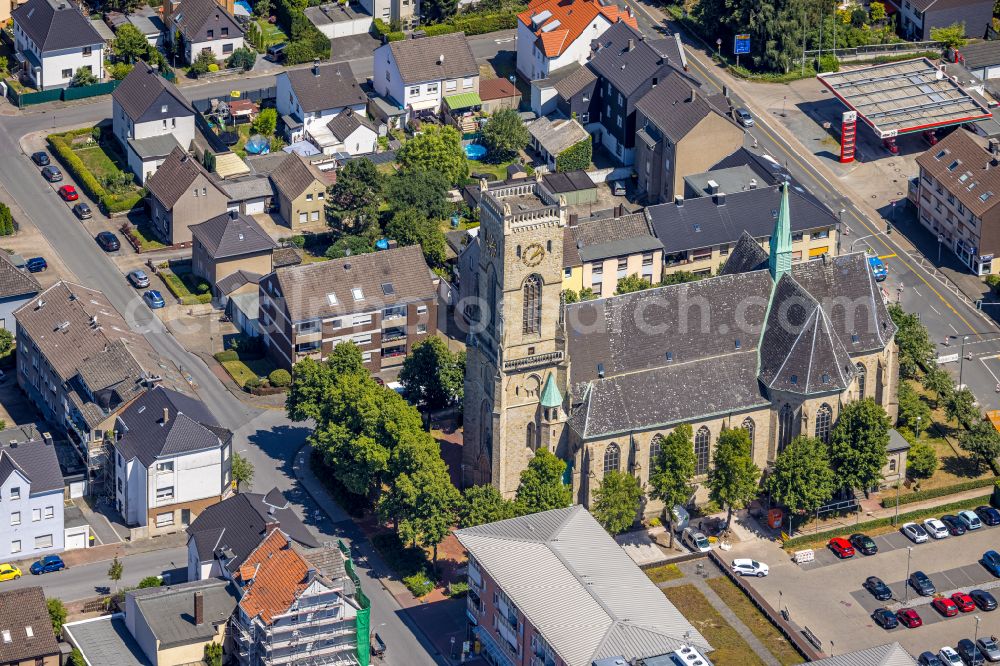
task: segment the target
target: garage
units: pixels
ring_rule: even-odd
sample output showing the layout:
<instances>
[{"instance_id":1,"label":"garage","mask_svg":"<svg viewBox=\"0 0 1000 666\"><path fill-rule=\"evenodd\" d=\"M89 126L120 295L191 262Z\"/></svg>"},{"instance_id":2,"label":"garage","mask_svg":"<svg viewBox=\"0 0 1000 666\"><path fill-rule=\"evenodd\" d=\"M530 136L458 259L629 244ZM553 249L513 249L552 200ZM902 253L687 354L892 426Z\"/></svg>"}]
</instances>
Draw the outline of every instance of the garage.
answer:
<instances>
[{"instance_id":1,"label":"garage","mask_svg":"<svg viewBox=\"0 0 1000 666\"><path fill-rule=\"evenodd\" d=\"M87 548L88 532L88 528L73 528L66 530L65 539L65 549L68 550Z\"/></svg>"},{"instance_id":2,"label":"garage","mask_svg":"<svg viewBox=\"0 0 1000 666\"><path fill-rule=\"evenodd\" d=\"M250 215L264 214L266 211L266 199L262 197L261 198L251 199L244 202L245 208L245 214Z\"/></svg>"}]
</instances>

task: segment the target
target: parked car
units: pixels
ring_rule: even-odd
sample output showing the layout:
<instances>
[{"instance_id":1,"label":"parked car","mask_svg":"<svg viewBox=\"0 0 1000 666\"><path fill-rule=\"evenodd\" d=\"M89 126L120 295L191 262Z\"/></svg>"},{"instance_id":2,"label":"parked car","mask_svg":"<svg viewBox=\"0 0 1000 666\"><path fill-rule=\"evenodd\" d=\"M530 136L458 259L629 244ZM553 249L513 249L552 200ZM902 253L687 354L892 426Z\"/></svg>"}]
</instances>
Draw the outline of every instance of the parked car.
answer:
<instances>
[{"instance_id":1,"label":"parked car","mask_svg":"<svg viewBox=\"0 0 1000 666\"><path fill-rule=\"evenodd\" d=\"M31 574L36 575L59 571L65 568L65 564L59 556L51 555L43 558L33 563L30 568Z\"/></svg>"},{"instance_id":2,"label":"parked car","mask_svg":"<svg viewBox=\"0 0 1000 666\"><path fill-rule=\"evenodd\" d=\"M41 173L46 180L50 182L58 182L63 180L63 176L60 170L54 166L50 165L42 168Z\"/></svg>"},{"instance_id":3,"label":"parked car","mask_svg":"<svg viewBox=\"0 0 1000 666\"><path fill-rule=\"evenodd\" d=\"M38 166L42 167L50 165L50 159L48 155L45 151L39 151L32 154L31 157L32 161Z\"/></svg>"},{"instance_id":4,"label":"parked car","mask_svg":"<svg viewBox=\"0 0 1000 666\"><path fill-rule=\"evenodd\" d=\"M855 553L854 547L853 547L848 540L841 537L834 537L829 541L828 546L833 553L841 559L845 559L853 557Z\"/></svg>"},{"instance_id":5,"label":"parked car","mask_svg":"<svg viewBox=\"0 0 1000 666\"><path fill-rule=\"evenodd\" d=\"M885 601L892 598L892 593L890 588L879 577L873 576L869 576L862 585L867 590L879 601Z\"/></svg>"},{"instance_id":6,"label":"parked car","mask_svg":"<svg viewBox=\"0 0 1000 666\"><path fill-rule=\"evenodd\" d=\"M132 285L137 288L142 289L149 287L150 282L147 274L141 269L136 269L127 273L127 278Z\"/></svg>"},{"instance_id":7,"label":"parked car","mask_svg":"<svg viewBox=\"0 0 1000 666\"><path fill-rule=\"evenodd\" d=\"M938 597L933 600L931 606L945 617L952 617L958 615L959 611L958 607L950 598L942 597Z\"/></svg>"},{"instance_id":8,"label":"parked car","mask_svg":"<svg viewBox=\"0 0 1000 666\"><path fill-rule=\"evenodd\" d=\"M165 302L161 294L158 290L148 290L143 294L143 298L147 304L151 309L159 309L165 307Z\"/></svg>"},{"instance_id":9,"label":"parked car","mask_svg":"<svg viewBox=\"0 0 1000 666\"><path fill-rule=\"evenodd\" d=\"M873 612L871 616L876 623L884 629L889 630L897 627L899 623L895 614L887 608L881 607Z\"/></svg>"},{"instance_id":10,"label":"parked car","mask_svg":"<svg viewBox=\"0 0 1000 666\"><path fill-rule=\"evenodd\" d=\"M923 521L923 526L930 536L936 539L942 539L951 536L945 524L941 520L934 518L929 518Z\"/></svg>"},{"instance_id":11,"label":"parked car","mask_svg":"<svg viewBox=\"0 0 1000 666\"><path fill-rule=\"evenodd\" d=\"M754 120L747 109L740 107L733 112L737 122L745 128L749 128L754 126Z\"/></svg>"},{"instance_id":12,"label":"parked car","mask_svg":"<svg viewBox=\"0 0 1000 666\"><path fill-rule=\"evenodd\" d=\"M925 651L919 655L917 661L920 666L944 666L944 664L937 655L929 651Z\"/></svg>"},{"instance_id":13,"label":"parked car","mask_svg":"<svg viewBox=\"0 0 1000 666\"><path fill-rule=\"evenodd\" d=\"M374 656L383 657L386 651L386 645L384 641L377 632L373 632L370 643L371 652Z\"/></svg>"},{"instance_id":14,"label":"parked car","mask_svg":"<svg viewBox=\"0 0 1000 666\"><path fill-rule=\"evenodd\" d=\"M986 659L991 662L995 662L1000 661L1000 645L991 637L982 637L977 640L977 646Z\"/></svg>"},{"instance_id":15,"label":"parked car","mask_svg":"<svg viewBox=\"0 0 1000 666\"><path fill-rule=\"evenodd\" d=\"M949 514L942 517L941 520L946 526L952 536L960 536L965 534L967 530L964 524L957 516Z\"/></svg>"},{"instance_id":16,"label":"parked car","mask_svg":"<svg viewBox=\"0 0 1000 666\"><path fill-rule=\"evenodd\" d=\"M288 44L284 42L267 47L266 58L276 63L280 61L284 56L284 52L287 48Z\"/></svg>"},{"instance_id":17,"label":"parked car","mask_svg":"<svg viewBox=\"0 0 1000 666\"><path fill-rule=\"evenodd\" d=\"M974 530L982 528L982 522L975 512L971 510L963 510L958 515L958 517L962 522L967 530Z\"/></svg>"},{"instance_id":18,"label":"parked car","mask_svg":"<svg viewBox=\"0 0 1000 666\"><path fill-rule=\"evenodd\" d=\"M876 281L879 282L886 280L888 273L887 267L880 257L873 255L868 257L869 266Z\"/></svg>"},{"instance_id":19,"label":"parked car","mask_svg":"<svg viewBox=\"0 0 1000 666\"><path fill-rule=\"evenodd\" d=\"M994 550L988 550L983 555L980 562L992 575L1000 577L1000 553Z\"/></svg>"},{"instance_id":20,"label":"parked car","mask_svg":"<svg viewBox=\"0 0 1000 666\"><path fill-rule=\"evenodd\" d=\"M976 507L975 512L979 517L983 523L989 526L995 526L1000 525L1000 511L990 506L983 505L983 506Z\"/></svg>"},{"instance_id":21,"label":"parked car","mask_svg":"<svg viewBox=\"0 0 1000 666\"><path fill-rule=\"evenodd\" d=\"M17 567L9 563L0 564L0 581L16 580L20 578L22 574L21 570Z\"/></svg>"},{"instance_id":22,"label":"parked car","mask_svg":"<svg viewBox=\"0 0 1000 666\"><path fill-rule=\"evenodd\" d=\"M47 267L47 261L42 257L33 257L26 260L25 265L28 271L33 273L46 271Z\"/></svg>"},{"instance_id":23,"label":"parked car","mask_svg":"<svg viewBox=\"0 0 1000 666\"><path fill-rule=\"evenodd\" d=\"M903 525L901 529L902 533L915 543L925 543L928 539L927 532L918 524L914 522L910 522Z\"/></svg>"},{"instance_id":24,"label":"parked car","mask_svg":"<svg viewBox=\"0 0 1000 666\"><path fill-rule=\"evenodd\" d=\"M758 562L751 559L739 558L732 561L732 571L737 574L744 576L750 575L760 577L768 576L769 568L767 564Z\"/></svg>"},{"instance_id":25,"label":"parked car","mask_svg":"<svg viewBox=\"0 0 1000 666\"><path fill-rule=\"evenodd\" d=\"M65 201L75 201L79 199L79 195L74 185L64 185L58 189L59 196Z\"/></svg>"},{"instance_id":26,"label":"parked car","mask_svg":"<svg viewBox=\"0 0 1000 666\"><path fill-rule=\"evenodd\" d=\"M621 181L615 181L610 184L611 191L614 196L625 196L626 190L624 183Z\"/></svg>"},{"instance_id":27,"label":"parked car","mask_svg":"<svg viewBox=\"0 0 1000 666\"><path fill-rule=\"evenodd\" d=\"M96 239L97 243L104 251L109 252L118 251L120 248L120 242L113 232L107 231L102 231L97 234Z\"/></svg>"},{"instance_id":28,"label":"parked car","mask_svg":"<svg viewBox=\"0 0 1000 666\"><path fill-rule=\"evenodd\" d=\"M957 652L951 646L943 646L938 653L945 666L962 666L963 663L961 658Z\"/></svg>"},{"instance_id":29,"label":"parked car","mask_svg":"<svg viewBox=\"0 0 1000 666\"><path fill-rule=\"evenodd\" d=\"M922 619L915 609L909 608L904 608L897 611L896 615L899 622L908 628L916 628L922 626Z\"/></svg>"},{"instance_id":30,"label":"parked car","mask_svg":"<svg viewBox=\"0 0 1000 666\"><path fill-rule=\"evenodd\" d=\"M693 551L698 552L707 552L711 551L711 546L704 534L691 528L687 528L683 531L682 538L682 542Z\"/></svg>"},{"instance_id":31,"label":"parked car","mask_svg":"<svg viewBox=\"0 0 1000 666\"><path fill-rule=\"evenodd\" d=\"M90 219L92 216L92 212L90 206L85 202L79 202L73 206L73 211L77 216L80 220L86 219Z\"/></svg>"},{"instance_id":32,"label":"parked car","mask_svg":"<svg viewBox=\"0 0 1000 666\"><path fill-rule=\"evenodd\" d=\"M962 659L966 666L981 666L986 660L982 653L972 640L966 638L959 641L956 646L956 650Z\"/></svg>"},{"instance_id":33,"label":"parked car","mask_svg":"<svg viewBox=\"0 0 1000 666\"><path fill-rule=\"evenodd\" d=\"M849 540L856 550L864 555L869 556L876 554L878 550L877 544L869 536L859 533L850 536Z\"/></svg>"},{"instance_id":34,"label":"parked car","mask_svg":"<svg viewBox=\"0 0 1000 666\"><path fill-rule=\"evenodd\" d=\"M956 592L951 595L951 599L956 605L962 613L974 611L976 607L975 602L969 594L962 592Z\"/></svg>"},{"instance_id":35,"label":"parked car","mask_svg":"<svg viewBox=\"0 0 1000 666\"><path fill-rule=\"evenodd\" d=\"M974 589L969 592L969 595L973 600L975 604L980 610L987 611L994 611L997 607L997 602L993 595L989 592L981 589Z\"/></svg>"},{"instance_id":36,"label":"parked car","mask_svg":"<svg viewBox=\"0 0 1000 666\"><path fill-rule=\"evenodd\" d=\"M908 581L915 591L922 596L934 596L936 589L930 578L923 571L915 571L910 576Z\"/></svg>"}]
</instances>

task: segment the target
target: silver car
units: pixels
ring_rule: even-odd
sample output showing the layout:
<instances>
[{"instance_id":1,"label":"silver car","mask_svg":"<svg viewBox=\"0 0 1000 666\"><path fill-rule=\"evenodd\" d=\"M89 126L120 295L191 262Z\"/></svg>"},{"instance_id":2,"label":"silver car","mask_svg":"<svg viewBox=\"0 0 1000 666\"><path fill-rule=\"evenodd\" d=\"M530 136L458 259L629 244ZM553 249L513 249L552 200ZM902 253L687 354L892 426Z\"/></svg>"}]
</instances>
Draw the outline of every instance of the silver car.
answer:
<instances>
[{"instance_id":1,"label":"silver car","mask_svg":"<svg viewBox=\"0 0 1000 666\"><path fill-rule=\"evenodd\" d=\"M995 662L1000 661L1000 646L993 637L985 637L977 639L977 645L985 657L991 662Z\"/></svg>"},{"instance_id":2,"label":"silver car","mask_svg":"<svg viewBox=\"0 0 1000 666\"><path fill-rule=\"evenodd\" d=\"M711 547L710 543L704 534L691 528L686 528L683 532L682 540L685 545L693 551L698 552L707 552L711 551Z\"/></svg>"},{"instance_id":3,"label":"silver car","mask_svg":"<svg viewBox=\"0 0 1000 666\"><path fill-rule=\"evenodd\" d=\"M136 288L141 289L149 287L150 282L147 274L142 269L136 269L128 273L127 278L132 285Z\"/></svg>"},{"instance_id":4,"label":"silver car","mask_svg":"<svg viewBox=\"0 0 1000 666\"><path fill-rule=\"evenodd\" d=\"M910 522L903 525L901 529L904 535L910 539L915 543L925 543L928 539L928 535L925 529L920 525L914 522Z\"/></svg>"},{"instance_id":5,"label":"silver car","mask_svg":"<svg viewBox=\"0 0 1000 666\"><path fill-rule=\"evenodd\" d=\"M738 122L745 128L749 128L754 126L754 120L748 110L742 107L737 109L733 112Z\"/></svg>"}]
</instances>

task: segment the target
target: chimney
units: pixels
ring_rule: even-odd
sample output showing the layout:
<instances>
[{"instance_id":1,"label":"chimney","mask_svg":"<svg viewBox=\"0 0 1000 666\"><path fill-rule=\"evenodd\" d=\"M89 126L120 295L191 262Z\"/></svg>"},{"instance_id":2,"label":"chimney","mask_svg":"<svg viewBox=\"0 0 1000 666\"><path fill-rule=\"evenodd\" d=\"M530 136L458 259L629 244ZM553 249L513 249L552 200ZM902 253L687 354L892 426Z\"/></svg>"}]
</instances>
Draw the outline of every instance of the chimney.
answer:
<instances>
[{"instance_id":1,"label":"chimney","mask_svg":"<svg viewBox=\"0 0 1000 666\"><path fill-rule=\"evenodd\" d=\"M635 47L635 42L633 38L629 38L627 44L627 51L631 52Z\"/></svg>"},{"instance_id":2,"label":"chimney","mask_svg":"<svg viewBox=\"0 0 1000 666\"><path fill-rule=\"evenodd\" d=\"M578 215L575 213L570 213L568 219L569 226L576 226L578 223Z\"/></svg>"},{"instance_id":3,"label":"chimney","mask_svg":"<svg viewBox=\"0 0 1000 666\"><path fill-rule=\"evenodd\" d=\"M756 178L752 178L749 182L749 190L753 190L757 189L758 185Z\"/></svg>"},{"instance_id":4,"label":"chimney","mask_svg":"<svg viewBox=\"0 0 1000 666\"><path fill-rule=\"evenodd\" d=\"M164 406L161 424L165 424L168 423L169 419L169 408Z\"/></svg>"},{"instance_id":5,"label":"chimney","mask_svg":"<svg viewBox=\"0 0 1000 666\"><path fill-rule=\"evenodd\" d=\"M681 195L675 195L674 200L675 205L679 208L684 206L684 197Z\"/></svg>"},{"instance_id":6,"label":"chimney","mask_svg":"<svg viewBox=\"0 0 1000 666\"><path fill-rule=\"evenodd\" d=\"M717 206L724 206L726 202L726 197L725 193L721 191L713 195L713 199Z\"/></svg>"},{"instance_id":7,"label":"chimney","mask_svg":"<svg viewBox=\"0 0 1000 666\"><path fill-rule=\"evenodd\" d=\"M235 221L238 217L238 211L234 209L234 210L229 211L229 218Z\"/></svg>"},{"instance_id":8,"label":"chimney","mask_svg":"<svg viewBox=\"0 0 1000 666\"><path fill-rule=\"evenodd\" d=\"M194 593L194 619L195 625L199 626L204 623L204 606L203 593L199 591Z\"/></svg>"},{"instance_id":9,"label":"chimney","mask_svg":"<svg viewBox=\"0 0 1000 666\"><path fill-rule=\"evenodd\" d=\"M727 99L729 99L730 95L730 90L728 86L723 86L722 95Z\"/></svg>"},{"instance_id":10,"label":"chimney","mask_svg":"<svg viewBox=\"0 0 1000 666\"><path fill-rule=\"evenodd\" d=\"M697 100L697 91L693 88L691 88L691 92L689 97L687 101L689 102L693 102Z\"/></svg>"},{"instance_id":11,"label":"chimney","mask_svg":"<svg viewBox=\"0 0 1000 666\"><path fill-rule=\"evenodd\" d=\"M445 60L445 54L440 54L437 63L439 65L443 65Z\"/></svg>"},{"instance_id":12,"label":"chimney","mask_svg":"<svg viewBox=\"0 0 1000 666\"><path fill-rule=\"evenodd\" d=\"M719 184L715 181L711 179L707 181L707 186L711 195L715 195L719 193L720 188Z\"/></svg>"},{"instance_id":13,"label":"chimney","mask_svg":"<svg viewBox=\"0 0 1000 666\"><path fill-rule=\"evenodd\" d=\"M320 59L318 58L314 58L312 70L313 75L315 76L319 76L319 67Z\"/></svg>"}]
</instances>

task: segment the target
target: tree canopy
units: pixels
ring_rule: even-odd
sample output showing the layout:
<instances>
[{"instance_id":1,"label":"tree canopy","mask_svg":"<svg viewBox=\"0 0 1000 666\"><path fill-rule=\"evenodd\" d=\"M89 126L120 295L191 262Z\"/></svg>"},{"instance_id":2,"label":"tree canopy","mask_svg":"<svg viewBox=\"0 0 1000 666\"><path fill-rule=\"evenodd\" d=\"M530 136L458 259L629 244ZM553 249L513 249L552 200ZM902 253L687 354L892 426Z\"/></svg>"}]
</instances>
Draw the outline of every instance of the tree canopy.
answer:
<instances>
[{"instance_id":1,"label":"tree canopy","mask_svg":"<svg viewBox=\"0 0 1000 666\"><path fill-rule=\"evenodd\" d=\"M836 485L835 475L831 468L827 445L820 438L800 436L793 439L791 443L777 455L773 468L765 482L765 488L774 501L797 513L814 511L824 504L834 493Z\"/></svg>"},{"instance_id":2,"label":"tree canopy","mask_svg":"<svg viewBox=\"0 0 1000 666\"><path fill-rule=\"evenodd\" d=\"M415 168L410 170L402 171L384 180L385 199L393 211L405 211L414 210L426 218L441 220L450 214L451 208L446 198L450 183L445 175L439 171Z\"/></svg>"},{"instance_id":3,"label":"tree canopy","mask_svg":"<svg viewBox=\"0 0 1000 666\"><path fill-rule=\"evenodd\" d=\"M402 246L419 245L428 264L433 267L439 267L444 265L446 257L446 238L438 222L426 216L421 208L414 207L398 210L386 226L385 232L388 237L394 239Z\"/></svg>"},{"instance_id":4,"label":"tree canopy","mask_svg":"<svg viewBox=\"0 0 1000 666\"><path fill-rule=\"evenodd\" d=\"M134 25L130 23L124 23L118 27L111 45L111 50L115 58L123 62L133 64L139 59L147 56L149 49L149 43L145 35Z\"/></svg>"},{"instance_id":5,"label":"tree canopy","mask_svg":"<svg viewBox=\"0 0 1000 666\"><path fill-rule=\"evenodd\" d=\"M928 478L933 475L938 466L938 459L934 448L929 444L922 440L916 440L911 443L910 448L907 453L907 459L906 470L908 476L915 479Z\"/></svg>"},{"instance_id":6,"label":"tree canopy","mask_svg":"<svg viewBox=\"0 0 1000 666\"><path fill-rule=\"evenodd\" d=\"M327 199L327 214L334 231L359 233L371 229L378 221L378 210L384 199L384 178L375 165L367 158L348 161L339 172L336 183L329 188Z\"/></svg>"},{"instance_id":7,"label":"tree canopy","mask_svg":"<svg viewBox=\"0 0 1000 666\"><path fill-rule=\"evenodd\" d=\"M526 469L521 472L519 485L517 489L515 502L520 513L525 514L570 506L572 489L563 483L563 476L566 466L565 462L546 449L540 448L535 452Z\"/></svg>"},{"instance_id":8,"label":"tree canopy","mask_svg":"<svg viewBox=\"0 0 1000 666\"><path fill-rule=\"evenodd\" d=\"M745 508L757 496L760 471L751 458L751 440L748 432L745 428L723 429L719 436L706 483L711 500L727 508L727 527L731 519L733 510Z\"/></svg>"},{"instance_id":9,"label":"tree canopy","mask_svg":"<svg viewBox=\"0 0 1000 666\"><path fill-rule=\"evenodd\" d=\"M916 436L931 424L931 411L929 406L913 388L908 381L904 380L899 383L898 394L898 408L897 427L905 428Z\"/></svg>"},{"instance_id":10,"label":"tree canopy","mask_svg":"<svg viewBox=\"0 0 1000 666\"><path fill-rule=\"evenodd\" d=\"M482 130L482 140L488 150L489 157L497 162L507 160L515 156L526 147L530 139L530 134L516 109L502 109L489 118Z\"/></svg>"},{"instance_id":11,"label":"tree canopy","mask_svg":"<svg viewBox=\"0 0 1000 666\"><path fill-rule=\"evenodd\" d=\"M843 486L862 490L866 493L882 479L881 471L886 464L890 422L883 408L870 397L847 404L842 408L831 434L830 454L832 467Z\"/></svg>"},{"instance_id":12,"label":"tree canopy","mask_svg":"<svg viewBox=\"0 0 1000 666\"><path fill-rule=\"evenodd\" d=\"M981 417L980 412L976 404L976 400L974 395L967 387L954 392L947 401L945 405L945 411L947 418L956 420L962 427L967 429L972 428L973 424Z\"/></svg>"},{"instance_id":13,"label":"tree canopy","mask_svg":"<svg viewBox=\"0 0 1000 666\"><path fill-rule=\"evenodd\" d=\"M437 410L445 407L454 401L462 399L464 387L465 359L464 352L451 353L444 340L436 336L431 336L413 346L411 353L404 361L399 380L403 386L403 395L410 403L427 410Z\"/></svg>"},{"instance_id":14,"label":"tree canopy","mask_svg":"<svg viewBox=\"0 0 1000 666\"><path fill-rule=\"evenodd\" d=\"M672 521L672 506L686 504L692 495L691 480L694 476L696 463L692 441L693 432L690 425L682 424L676 428L660 442L660 451L653 462L649 480L651 497L664 501L667 518Z\"/></svg>"},{"instance_id":15,"label":"tree canopy","mask_svg":"<svg viewBox=\"0 0 1000 666\"><path fill-rule=\"evenodd\" d=\"M468 177L468 163L458 130L450 126L430 125L423 127L421 133L405 143L397 153L397 160L405 170L437 171L445 177L450 186Z\"/></svg>"},{"instance_id":16,"label":"tree canopy","mask_svg":"<svg viewBox=\"0 0 1000 666\"><path fill-rule=\"evenodd\" d=\"M465 489L462 494L462 500L459 512L459 527L466 528L515 517L518 513L514 502L504 499L498 488L488 485L471 486Z\"/></svg>"},{"instance_id":17,"label":"tree canopy","mask_svg":"<svg viewBox=\"0 0 1000 666\"><path fill-rule=\"evenodd\" d=\"M964 22L942 27L932 28L930 32L930 37L932 41L940 42L947 48L959 48L965 45L968 41L965 37L966 31Z\"/></svg>"},{"instance_id":18,"label":"tree canopy","mask_svg":"<svg viewBox=\"0 0 1000 666\"><path fill-rule=\"evenodd\" d=\"M616 295L620 295L630 293L641 291L652 287L652 283L648 280L638 275L629 275L619 279L617 283Z\"/></svg>"},{"instance_id":19,"label":"tree canopy","mask_svg":"<svg viewBox=\"0 0 1000 666\"><path fill-rule=\"evenodd\" d=\"M605 474L594 494L594 499L591 511L595 519L612 535L624 532L634 524L641 504L643 493L642 485L636 477L618 470L611 470Z\"/></svg>"},{"instance_id":20,"label":"tree canopy","mask_svg":"<svg viewBox=\"0 0 1000 666\"><path fill-rule=\"evenodd\" d=\"M916 376L918 368L934 355L935 348L929 337L927 330L915 314L907 313L897 304L890 304L888 308L891 317L897 328L895 339L899 349L899 356L900 372L902 376L911 378Z\"/></svg>"},{"instance_id":21,"label":"tree canopy","mask_svg":"<svg viewBox=\"0 0 1000 666\"><path fill-rule=\"evenodd\" d=\"M935 394L935 405L938 406L946 405L953 395L955 390L955 383L950 374L939 366L931 366L925 373L922 382L923 387Z\"/></svg>"},{"instance_id":22,"label":"tree canopy","mask_svg":"<svg viewBox=\"0 0 1000 666\"><path fill-rule=\"evenodd\" d=\"M972 455L980 467L988 467L993 466L1000 455L1000 434L988 419L981 419L973 424L971 428L959 435L959 446Z\"/></svg>"}]
</instances>

